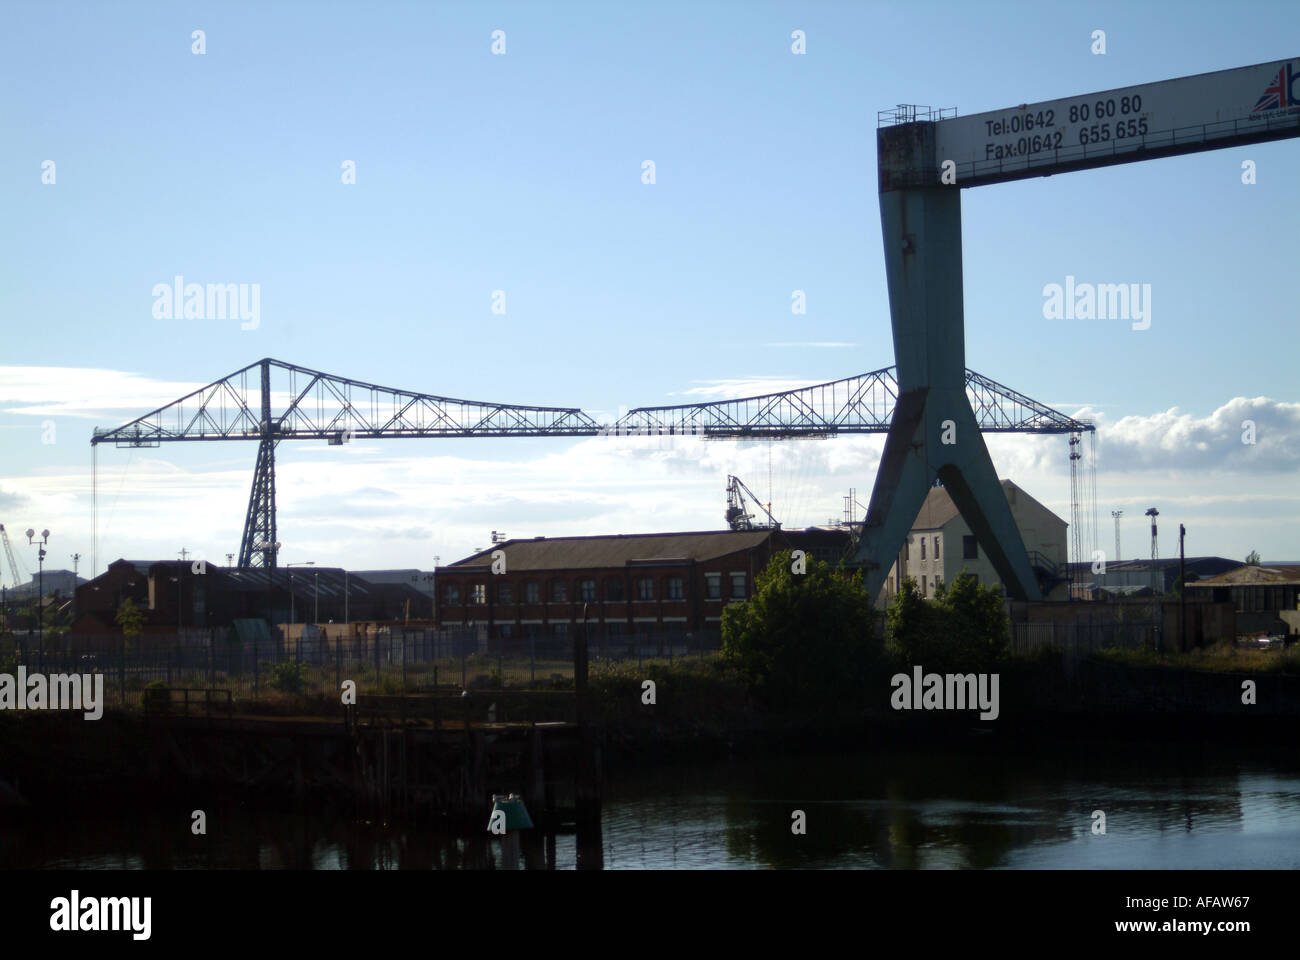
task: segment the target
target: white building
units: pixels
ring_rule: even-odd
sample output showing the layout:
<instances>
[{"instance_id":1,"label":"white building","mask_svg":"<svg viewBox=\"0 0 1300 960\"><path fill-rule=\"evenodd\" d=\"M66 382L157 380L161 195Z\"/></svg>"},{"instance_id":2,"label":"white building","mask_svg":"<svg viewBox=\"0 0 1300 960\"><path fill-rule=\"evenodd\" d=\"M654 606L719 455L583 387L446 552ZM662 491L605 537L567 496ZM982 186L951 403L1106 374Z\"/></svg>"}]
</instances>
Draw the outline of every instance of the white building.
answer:
<instances>
[{"instance_id":1,"label":"white building","mask_svg":"<svg viewBox=\"0 0 1300 960\"><path fill-rule=\"evenodd\" d=\"M1000 577L958 511L946 489L939 486L931 488L898 559L892 567L879 599L881 605L887 604L900 587L902 579L910 576L917 582L923 596L934 597L936 583L950 583L963 570L970 571L981 585L1000 583ZM1002 480L1002 487L1046 599L1065 599L1068 595L1067 568L1067 523L1009 480Z\"/></svg>"}]
</instances>

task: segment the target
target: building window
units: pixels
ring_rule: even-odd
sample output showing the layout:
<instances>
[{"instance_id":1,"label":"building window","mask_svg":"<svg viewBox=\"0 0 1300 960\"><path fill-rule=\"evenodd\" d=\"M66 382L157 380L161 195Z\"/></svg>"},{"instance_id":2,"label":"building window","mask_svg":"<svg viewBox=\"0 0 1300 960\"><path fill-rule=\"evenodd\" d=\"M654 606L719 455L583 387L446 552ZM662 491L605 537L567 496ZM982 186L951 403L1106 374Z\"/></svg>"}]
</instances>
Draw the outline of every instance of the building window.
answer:
<instances>
[{"instance_id":1,"label":"building window","mask_svg":"<svg viewBox=\"0 0 1300 960\"><path fill-rule=\"evenodd\" d=\"M486 605L487 599L487 589L485 584L481 583L476 583L471 585L471 603L474 605Z\"/></svg>"},{"instance_id":2,"label":"building window","mask_svg":"<svg viewBox=\"0 0 1300 960\"><path fill-rule=\"evenodd\" d=\"M551 598L552 602L565 602L567 599L567 583L562 580L553 580L551 586Z\"/></svg>"},{"instance_id":3,"label":"building window","mask_svg":"<svg viewBox=\"0 0 1300 960\"><path fill-rule=\"evenodd\" d=\"M667 600L681 600L684 598L683 581L681 577L670 577L667 581Z\"/></svg>"},{"instance_id":4,"label":"building window","mask_svg":"<svg viewBox=\"0 0 1300 960\"><path fill-rule=\"evenodd\" d=\"M581 601L586 602L596 601L596 584L594 579L589 579L580 581L579 588L579 594Z\"/></svg>"},{"instance_id":5,"label":"building window","mask_svg":"<svg viewBox=\"0 0 1300 960\"><path fill-rule=\"evenodd\" d=\"M637 582L637 598L641 601L650 601L654 599L654 583L652 578L640 578Z\"/></svg>"},{"instance_id":6,"label":"building window","mask_svg":"<svg viewBox=\"0 0 1300 960\"><path fill-rule=\"evenodd\" d=\"M607 638L614 639L623 638L625 631L625 623L618 621L613 621L605 624Z\"/></svg>"},{"instance_id":7,"label":"building window","mask_svg":"<svg viewBox=\"0 0 1300 960\"><path fill-rule=\"evenodd\" d=\"M498 583L498 603L505 604L513 603L513 594L512 585L509 581Z\"/></svg>"},{"instance_id":8,"label":"building window","mask_svg":"<svg viewBox=\"0 0 1300 960\"><path fill-rule=\"evenodd\" d=\"M552 637L556 639L565 639L568 635L568 623L555 623L551 625Z\"/></svg>"},{"instance_id":9,"label":"building window","mask_svg":"<svg viewBox=\"0 0 1300 960\"><path fill-rule=\"evenodd\" d=\"M731 573L731 597L734 599L744 599L746 595L746 573Z\"/></svg>"},{"instance_id":10,"label":"building window","mask_svg":"<svg viewBox=\"0 0 1300 960\"><path fill-rule=\"evenodd\" d=\"M444 602L450 605L458 605L460 601L459 585L455 584L448 584L444 589Z\"/></svg>"},{"instance_id":11,"label":"building window","mask_svg":"<svg viewBox=\"0 0 1300 960\"><path fill-rule=\"evenodd\" d=\"M706 593L706 599L715 600L721 599L722 594L721 589L721 573L705 573Z\"/></svg>"},{"instance_id":12,"label":"building window","mask_svg":"<svg viewBox=\"0 0 1300 960\"><path fill-rule=\"evenodd\" d=\"M962 539L963 559L968 560L973 560L978 559L978 551L977 538L972 535L965 535Z\"/></svg>"},{"instance_id":13,"label":"building window","mask_svg":"<svg viewBox=\"0 0 1300 960\"><path fill-rule=\"evenodd\" d=\"M920 559L923 563L927 559L926 554L926 539L922 536L920 539L920 544L921 552Z\"/></svg>"},{"instance_id":14,"label":"building window","mask_svg":"<svg viewBox=\"0 0 1300 960\"><path fill-rule=\"evenodd\" d=\"M927 576L922 574L921 579L922 596L928 596Z\"/></svg>"},{"instance_id":15,"label":"building window","mask_svg":"<svg viewBox=\"0 0 1300 960\"><path fill-rule=\"evenodd\" d=\"M936 535L934 538L933 549L933 555L935 560L937 561L941 558L940 537Z\"/></svg>"},{"instance_id":16,"label":"building window","mask_svg":"<svg viewBox=\"0 0 1300 960\"><path fill-rule=\"evenodd\" d=\"M903 545L902 556L902 560L906 563L910 558L910 551L911 539L910 535L905 541Z\"/></svg>"},{"instance_id":17,"label":"building window","mask_svg":"<svg viewBox=\"0 0 1300 960\"><path fill-rule=\"evenodd\" d=\"M607 580L607 600L616 602L624 600L624 583L622 578Z\"/></svg>"},{"instance_id":18,"label":"building window","mask_svg":"<svg viewBox=\"0 0 1300 960\"><path fill-rule=\"evenodd\" d=\"M512 639L514 632L514 626L509 624L498 626L498 637L501 639Z\"/></svg>"},{"instance_id":19,"label":"building window","mask_svg":"<svg viewBox=\"0 0 1300 960\"><path fill-rule=\"evenodd\" d=\"M525 603L538 603L540 597L539 584L535 581L529 581L524 584Z\"/></svg>"}]
</instances>

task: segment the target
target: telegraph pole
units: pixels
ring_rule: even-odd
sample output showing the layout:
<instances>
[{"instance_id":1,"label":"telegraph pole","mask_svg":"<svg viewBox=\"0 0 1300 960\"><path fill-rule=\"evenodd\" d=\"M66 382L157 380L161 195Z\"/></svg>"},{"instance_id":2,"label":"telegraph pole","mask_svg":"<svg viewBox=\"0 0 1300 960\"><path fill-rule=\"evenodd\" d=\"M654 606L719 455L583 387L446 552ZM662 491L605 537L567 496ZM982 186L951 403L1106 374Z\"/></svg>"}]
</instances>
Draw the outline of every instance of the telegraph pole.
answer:
<instances>
[{"instance_id":1,"label":"telegraph pole","mask_svg":"<svg viewBox=\"0 0 1300 960\"><path fill-rule=\"evenodd\" d=\"M1186 631L1185 612L1186 596L1185 557L1184 550L1185 526L1180 523L1179 530L1180 578L1180 652L1186 650Z\"/></svg>"}]
</instances>

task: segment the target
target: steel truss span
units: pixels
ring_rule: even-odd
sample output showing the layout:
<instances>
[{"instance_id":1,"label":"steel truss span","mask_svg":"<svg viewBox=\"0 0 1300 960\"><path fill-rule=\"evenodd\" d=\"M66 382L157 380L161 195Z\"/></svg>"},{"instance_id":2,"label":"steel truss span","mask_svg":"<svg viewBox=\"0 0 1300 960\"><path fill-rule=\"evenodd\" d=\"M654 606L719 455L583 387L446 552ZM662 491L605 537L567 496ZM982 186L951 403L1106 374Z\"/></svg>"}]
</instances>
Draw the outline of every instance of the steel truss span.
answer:
<instances>
[{"instance_id":1,"label":"steel truss span","mask_svg":"<svg viewBox=\"0 0 1300 960\"><path fill-rule=\"evenodd\" d=\"M266 358L120 427L93 431L91 446L106 443L128 447L154 447L166 442L253 440L260 444L239 553L240 567L276 566L275 446L282 440L323 440L340 445L354 439L510 437L569 437L635 435L685 435L717 440L778 439L889 432L900 390L894 366L826 383L761 396L705 403L633 409L612 424L601 424L578 408L530 406L458 399L395 389L337 376ZM966 389L980 429L991 432L1076 433L1094 429L968 369Z\"/></svg>"},{"instance_id":2,"label":"steel truss span","mask_svg":"<svg viewBox=\"0 0 1300 960\"><path fill-rule=\"evenodd\" d=\"M758 396L702 403L632 409L613 424L601 424L580 409L465 400L394 389L320 372L265 358L118 428L94 431L90 443L149 448L165 442L235 440L325 440L334 444L373 438L569 437L651 434L698 436L713 439L774 439L888 432L899 390L894 366L817 385ZM966 370L967 393L982 432L1069 433L1094 429L1091 424L1072 418L976 372ZM270 383L264 406L263 379Z\"/></svg>"}]
</instances>

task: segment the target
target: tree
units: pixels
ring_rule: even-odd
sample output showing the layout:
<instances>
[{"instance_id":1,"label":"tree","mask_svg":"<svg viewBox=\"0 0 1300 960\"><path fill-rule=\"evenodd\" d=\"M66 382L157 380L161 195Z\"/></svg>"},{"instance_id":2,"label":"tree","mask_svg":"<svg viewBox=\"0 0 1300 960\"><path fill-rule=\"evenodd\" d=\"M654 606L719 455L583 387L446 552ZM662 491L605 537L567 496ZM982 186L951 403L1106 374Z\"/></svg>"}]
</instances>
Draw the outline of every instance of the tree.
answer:
<instances>
[{"instance_id":1,"label":"tree","mask_svg":"<svg viewBox=\"0 0 1300 960\"><path fill-rule=\"evenodd\" d=\"M1245 559L1245 563L1248 565L1259 565L1261 561L1259 551L1252 550Z\"/></svg>"},{"instance_id":2,"label":"tree","mask_svg":"<svg viewBox=\"0 0 1300 960\"><path fill-rule=\"evenodd\" d=\"M727 605L722 614L722 647L724 658L736 667L757 699L766 707L830 707L860 700L871 668L877 659L872 629L872 604L865 591L860 570L850 576L822 561L806 560L806 572L794 574L791 550L778 552L756 579L756 592L747 602Z\"/></svg>"},{"instance_id":3,"label":"tree","mask_svg":"<svg viewBox=\"0 0 1300 960\"><path fill-rule=\"evenodd\" d=\"M923 667L928 671L947 673L988 672L1007 655L1009 643L1009 623L1001 594L992 586L981 586L970 573L963 571L931 601L924 600L912 578L906 578L887 612L888 649L892 656L903 664Z\"/></svg>"},{"instance_id":4,"label":"tree","mask_svg":"<svg viewBox=\"0 0 1300 960\"><path fill-rule=\"evenodd\" d=\"M127 650L131 649L135 641L141 634L145 617L143 611L137 609L132 598L129 597L123 600L115 616L115 621L124 634L125 646Z\"/></svg>"}]
</instances>

